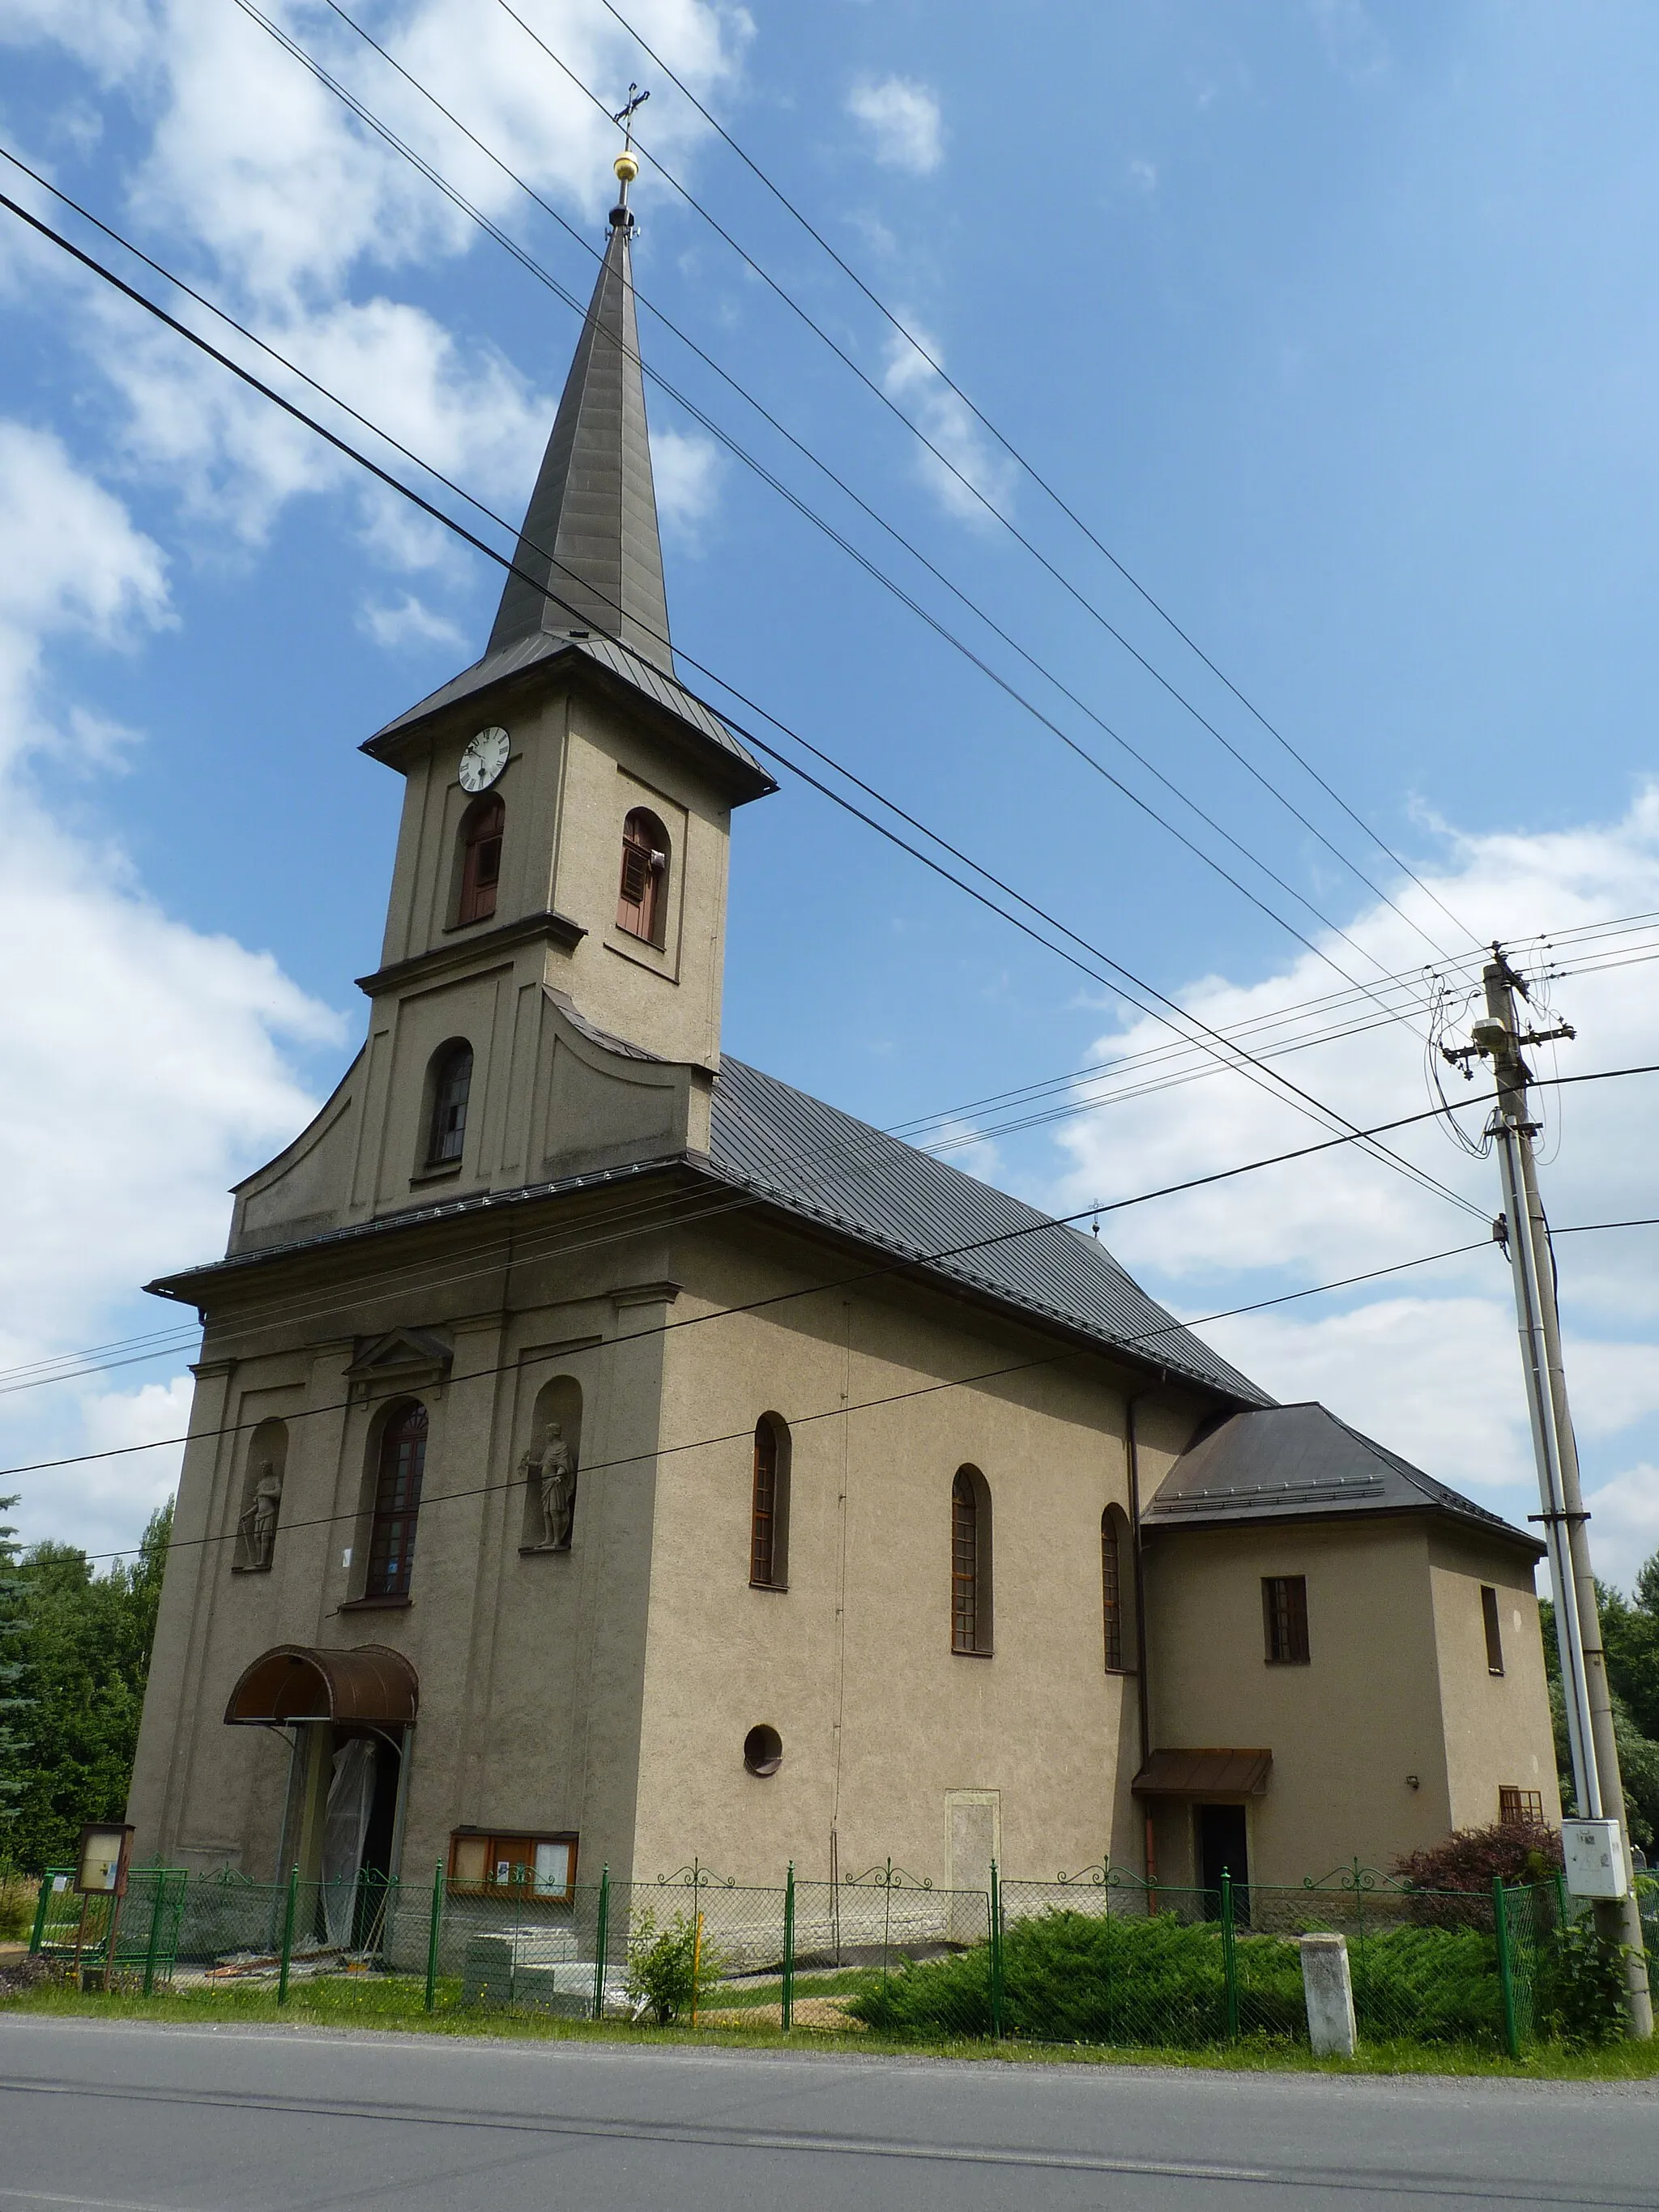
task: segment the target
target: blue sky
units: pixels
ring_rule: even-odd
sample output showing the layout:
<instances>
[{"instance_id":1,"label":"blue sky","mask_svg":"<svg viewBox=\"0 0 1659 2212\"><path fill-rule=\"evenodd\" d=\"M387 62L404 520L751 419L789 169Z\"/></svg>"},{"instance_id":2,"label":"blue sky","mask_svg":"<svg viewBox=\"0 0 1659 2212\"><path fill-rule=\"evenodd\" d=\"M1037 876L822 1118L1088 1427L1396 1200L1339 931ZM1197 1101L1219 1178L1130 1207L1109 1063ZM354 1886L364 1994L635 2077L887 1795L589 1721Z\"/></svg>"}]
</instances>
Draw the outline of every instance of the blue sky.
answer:
<instances>
[{"instance_id":1,"label":"blue sky","mask_svg":"<svg viewBox=\"0 0 1659 2212\"><path fill-rule=\"evenodd\" d=\"M1066 501L1474 937L1531 938L1659 912L1653 763L1658 29L1635 5L621 5L622 13ZM349 980L375 965L398 797L362 738L481 650L499 576L76 273L15 224L0 234L0 830L12 941L28 949L4 981L18 1169L0 1239L9 1368L164 1324L133 1287L215 1250L227 1184L276 1151L354 1048L363 1004ZM661 389L653 392L672 616L684 651L731 681L1171 998L1227 1024L1348 988L1471 939L1313 782L1000 449L594 0L514 0L520 13L595 89L650 85L636 264L648 363L1284 918L1276 921L1169 836L767 488ZM0 0L0 139L483 498L516 519L550 422L576 318L553 292L462 219L229 0ZM1106 992L795 785L739 817L728 939L727 1048L884 1125L1153 1048L1158 1038ZM319 0L270 13L568 289L585 298L602 235L614 135L495 0L399 0L351 10L576 230L532 204ZM1507 1282L1477 1255L1211 1331L1239 1363L1284 1396L1315 1395L1500 1510L1528 1510L1531 1480ZM1346 1156L1145 1210L1106 1232L1151 1289L1193 1316L1462 1244L1480 1229L1385 1166ZM1197 1080L998 1134L996 1113L959 1114L951 1157L1037 1200L1073 1208L1301 1140L1307 1125L1234 1076ZM1624 1578L1659 1540L1653 1231L1564 1242L1575 1407L1608 1566ZM179 1351L119 1370L13 1393L5 1463L173 1434L188 1393ZM1659 1212L1641 1079L1571 1093L1547 1192L1563 1224ZM1659 1059L1649 928L1584 938L1552 988L1581 1037L1562 1073ZM128 1541L177 1463L168 1451L21 1478L26 1533ZM1403 1018L1301 1053L1287 1066L1360 1121L1425 1103L1421 988ZM1231 850L952 599L667 329L673 323L1242 846ZM988 508L680 201L659 161L951 459ZM1496 1172L1431 1127L1410 1155L1487 1212ZM1261 782L1107 634L1109 622L1247 758ZM1014 539L1012 524L1066 579L1071 596Z\"/></svg>"}]
</instances>

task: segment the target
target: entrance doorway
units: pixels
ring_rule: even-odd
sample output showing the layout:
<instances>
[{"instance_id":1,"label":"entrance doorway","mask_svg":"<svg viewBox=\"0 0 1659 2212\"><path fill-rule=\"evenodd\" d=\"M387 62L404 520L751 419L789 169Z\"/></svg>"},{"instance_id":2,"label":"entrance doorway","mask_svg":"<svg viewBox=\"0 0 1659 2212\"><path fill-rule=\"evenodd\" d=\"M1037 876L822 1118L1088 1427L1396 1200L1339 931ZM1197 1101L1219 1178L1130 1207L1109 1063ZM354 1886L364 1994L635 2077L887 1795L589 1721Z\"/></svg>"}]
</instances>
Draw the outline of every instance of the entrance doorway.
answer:
<instances>
[{"instance_id":1,"label":"entrance doorway","mask_svg":"<svg viewBox=\"0 0 1659 2212\"><path fill-rule=\"evenodd\" d=\"M1206 1804L1194 1808L1196 1852L1200 1885L1206 1893L1205 1911L1208 1917L1219 1918L1222 1876L1224 1869L1231 1884L1236 1923L1243 1927L1250 1924L1246 1813L1243 1805Z\"/></svg>"}]
</instances>

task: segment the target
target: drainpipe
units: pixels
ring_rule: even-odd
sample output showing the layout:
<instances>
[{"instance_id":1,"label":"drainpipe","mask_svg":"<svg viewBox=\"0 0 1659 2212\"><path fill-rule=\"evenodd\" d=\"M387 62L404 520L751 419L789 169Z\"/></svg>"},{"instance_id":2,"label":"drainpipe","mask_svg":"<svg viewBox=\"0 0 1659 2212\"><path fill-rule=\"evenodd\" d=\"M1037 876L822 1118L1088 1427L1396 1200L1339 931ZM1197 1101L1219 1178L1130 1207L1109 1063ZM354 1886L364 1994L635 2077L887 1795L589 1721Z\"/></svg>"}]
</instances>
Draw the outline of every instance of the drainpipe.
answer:
<instances>
[{"instance_id":1,"label":"drainpipe","mask_svg":"<svg viewBox=\"0 0 1659 2212\"><path fill-rule=\"evenodd\" d=\"M1152 1392L1149 1389L1126 1398L1126 1437L1134 1599L1135 1652L1139 1759L1137 1771L1148 1764L1152 1752L1148 1664L1137 1419L1137 1406ZM1149 1887L1157 1881L1157 1869L1153 1814L1149 1804L1144 1818L1145 1873Z\"/></svg>"}]
</instances>

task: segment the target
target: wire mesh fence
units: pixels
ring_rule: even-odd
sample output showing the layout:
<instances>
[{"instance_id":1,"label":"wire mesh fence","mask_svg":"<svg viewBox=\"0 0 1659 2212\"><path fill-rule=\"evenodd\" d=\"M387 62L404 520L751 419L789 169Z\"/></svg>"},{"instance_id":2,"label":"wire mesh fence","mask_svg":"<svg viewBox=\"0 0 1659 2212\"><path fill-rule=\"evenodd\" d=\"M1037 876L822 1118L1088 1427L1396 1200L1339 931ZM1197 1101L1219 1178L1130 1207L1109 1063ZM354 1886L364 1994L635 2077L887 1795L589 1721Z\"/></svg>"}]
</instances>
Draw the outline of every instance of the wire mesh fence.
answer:
<instances>
[{"instance_id":1,"label":"wire mesh fence","mask_svg":"<svg viewBox=\"0 0 1659 2212\"><path fill-rule=\"evenodd\" d=\"M1561 1886L1426 1893L1358 1867L1292 1888L1222 1882L1217 1889L1152 1885L1105 1864L1050 1881L1002 1881L994 1867L987 1890L941 1888L887 1863L839 1881L745 1886L694 1863L654 1881L593 1883L546 1895L532 1882L401 1884L366 1872L352 1883L255 1883L232 1871L206 1877L160 1867L135 1869L123 1900L78 1897L60 1869L41 1882L30 1948L93 1987L260 1990L341 2014L514 2012L678 2028L810 2031L933 2043L1011 2038L1052 2044L1190 2050L1243 2039L1305 2045L1309 2033L1300 1938L1320 1933L1345 1938L1360 2039L1520 2049L1548 2027L1547 1989L1568 1915Z\"/></svg>"}]
</instances>

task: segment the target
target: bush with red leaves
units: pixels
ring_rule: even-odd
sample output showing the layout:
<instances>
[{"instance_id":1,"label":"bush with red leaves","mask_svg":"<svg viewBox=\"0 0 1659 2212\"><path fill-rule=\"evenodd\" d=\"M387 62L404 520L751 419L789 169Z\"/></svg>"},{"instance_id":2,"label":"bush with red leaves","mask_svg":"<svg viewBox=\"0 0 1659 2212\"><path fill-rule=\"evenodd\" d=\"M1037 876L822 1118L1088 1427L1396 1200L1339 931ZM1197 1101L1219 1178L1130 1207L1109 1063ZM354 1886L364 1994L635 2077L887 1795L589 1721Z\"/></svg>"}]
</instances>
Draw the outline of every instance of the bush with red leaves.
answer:
<instances>
[{"instance_id":1,"label":"bush with red leaves","mask_svg":"<svg viewBox=\"0 0 1659 2212\"><path fill-rule=\"evenodd\" d=\"M1492 1881L1500 1875L1507 1885L1534 1885L1547 1881L1564 1865L1559 1832L1553 1828L1499 1823L1484 1828L1455 1831L1438 1844L1396 1858L1390 1871L1418 1895L1411 1916L1420 1923L1445 1926L1477 1925L1489 1929ZM1461 1905L1455 1893L1468 1893L1470 1905ZM1478 1897L1486 1899L1485 1911L1473 1901Z\"/></svg>"}]
</instances>

